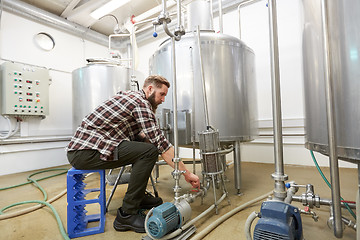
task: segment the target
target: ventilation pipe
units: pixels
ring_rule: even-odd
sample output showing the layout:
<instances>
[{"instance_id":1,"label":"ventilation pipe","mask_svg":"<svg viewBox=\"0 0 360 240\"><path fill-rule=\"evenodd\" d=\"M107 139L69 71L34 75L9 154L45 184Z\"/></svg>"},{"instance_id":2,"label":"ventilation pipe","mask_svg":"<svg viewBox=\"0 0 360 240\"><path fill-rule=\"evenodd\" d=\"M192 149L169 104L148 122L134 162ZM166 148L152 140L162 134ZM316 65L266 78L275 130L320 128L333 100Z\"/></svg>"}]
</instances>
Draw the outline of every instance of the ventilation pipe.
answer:
<instances>
[{"instance_id":1,"label":"ventilation pipe","mask_svg":"<svg viewBox=\"0 0 360 240\"><path fill-rule=\"evenodd\" d=\"M69 21L63 18L56 15L43 10L21 1L17 0L2 0L1 3L3 6L3 10L17 15L29 19L65 32L99 44L104 46L108 46L108 38L107 36L75 23Z\"/></svg>"}]
</instances>

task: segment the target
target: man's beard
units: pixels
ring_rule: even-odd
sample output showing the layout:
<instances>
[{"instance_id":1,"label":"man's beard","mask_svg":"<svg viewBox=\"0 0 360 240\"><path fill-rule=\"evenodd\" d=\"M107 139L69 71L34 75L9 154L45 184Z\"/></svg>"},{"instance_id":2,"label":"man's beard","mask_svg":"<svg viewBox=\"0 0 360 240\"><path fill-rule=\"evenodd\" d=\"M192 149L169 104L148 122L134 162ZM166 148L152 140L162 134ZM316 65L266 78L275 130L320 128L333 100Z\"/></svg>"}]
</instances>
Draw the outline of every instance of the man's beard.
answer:
<instances>
[{"instance_id":1,"label":"man's beard","mask_svg":"<svg viewBox=\"0 0 360 240\"><path fill-rule=\"evenodd\" d=\"M156 113L156 110L159 104L156 103L155 98L155 90L148 98L148 100L150 103L152 107L154 113Z\"/></svg>"}]
</instances>

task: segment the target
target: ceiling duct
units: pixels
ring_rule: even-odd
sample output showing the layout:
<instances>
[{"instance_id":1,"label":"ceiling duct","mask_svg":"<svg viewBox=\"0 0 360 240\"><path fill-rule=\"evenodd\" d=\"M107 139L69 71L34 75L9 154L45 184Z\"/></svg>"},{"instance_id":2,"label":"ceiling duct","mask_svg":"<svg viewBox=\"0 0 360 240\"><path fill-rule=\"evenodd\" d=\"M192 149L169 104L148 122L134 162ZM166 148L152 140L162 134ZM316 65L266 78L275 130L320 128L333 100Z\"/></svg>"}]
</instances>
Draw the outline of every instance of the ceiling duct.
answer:
<instances>
[{"instance_id":1,"label":"ceiling duct","mask_svg":"<svg viewBox=\"0 0 360 240\"><path fill-rule=\"evenodd\" d=\"M108 46L108 36L105 35L67 20L54 14L48 12L21 1L17 0L0 0L3 6L3 10L32 20L52 27L58 29L86 40L92 41L99 44L104 46ZM229 11L236 8L239 4L245 0L223 0L222 8L224 12ZM153 28L150 27L148 30L143 31L137 35L137 41L138 43L152 39ZM214 3L214 16L218 15L218 7L217 3ZM120 48L120 42L112 43L112 48ZM175 24L176 21L169 23L169 28L172 28ZM126 40L121 43L126 44L130 43L130 40ZM159 33L163 33L163 30L159 28Z\"/></svg>"},{"instance_id":2,"label":"ceiling duct","mask_svg":"<svg viewBox=\"0 0 360 240\"><path fill-rule=\"evenodd\" d=\"M102 34L80 25L69 21L63 18L56 15L43 10L21 1L17 0L2 0L3 10L40 23L63 31L70 34L80 37L80 38L94 42L104 46L108 46L108 36Z\"/></svg>"}]
</instances>

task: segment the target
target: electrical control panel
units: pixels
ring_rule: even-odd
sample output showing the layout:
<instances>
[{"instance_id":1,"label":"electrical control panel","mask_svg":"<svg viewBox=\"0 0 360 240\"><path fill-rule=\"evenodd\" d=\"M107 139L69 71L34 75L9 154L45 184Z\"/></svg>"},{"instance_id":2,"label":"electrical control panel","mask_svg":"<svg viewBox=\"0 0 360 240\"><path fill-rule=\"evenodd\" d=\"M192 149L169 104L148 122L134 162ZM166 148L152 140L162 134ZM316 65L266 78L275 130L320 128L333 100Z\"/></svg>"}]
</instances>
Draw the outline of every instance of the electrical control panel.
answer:
<instances>
[{"instance_id":1,"label":"electrical control panel","mask_svg":"<svg viewBox=\"0 0 360 240\"><path fill-rule=\"evenodd\" d=\"M1 115L30 116L45 116L49 114L49 93L50 77L48 69L12 62L6 62L1 65L0 80L0 91L1 95L0 102Z\"/></svg>"}]
</instances>

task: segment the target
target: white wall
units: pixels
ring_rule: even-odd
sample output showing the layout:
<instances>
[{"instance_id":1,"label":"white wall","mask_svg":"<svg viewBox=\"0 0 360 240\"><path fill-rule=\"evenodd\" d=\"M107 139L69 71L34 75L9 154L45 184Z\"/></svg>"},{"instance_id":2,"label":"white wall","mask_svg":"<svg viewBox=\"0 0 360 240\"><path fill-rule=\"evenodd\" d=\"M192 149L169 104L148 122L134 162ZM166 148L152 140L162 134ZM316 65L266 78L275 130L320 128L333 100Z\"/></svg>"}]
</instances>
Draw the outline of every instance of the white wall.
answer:
<instances>
[{"instance_id":1,"label":"white wall","mask_svg":"<svg viewBox=\"0 0 360 240\"><path fill-rule=\"evenodd\" d=\"M0 57L1 63L7 60L48 68L52 81L50 88L49 106L50 110L49 114L43 121L39 118L27 118L21 125L20 135L28 137L15 136L15 140L27 139L32 138L34 143L28 143L4 145L0 144L0 163L2 167L0 170L1 175L67 164L66 154L64 149L68 142L69 138L72 134L72 79L71 72L76 69L86 64L86 58L93 57L106 57L108 48L49 27L45 25L37 23L7 12L3 12L1 18L0 41ZM40 32L46 32L52 35L56 44L54 49L50 51L43 51L36 46L33 40L34 35ZM0 131L6 131L8 127L4 118L0 115ZM37 139L50 139L48 138L56 139L43 143L36 143ZM15 127L15 121L12 119L13 127Z\"/></svg>"}]
</instances>

